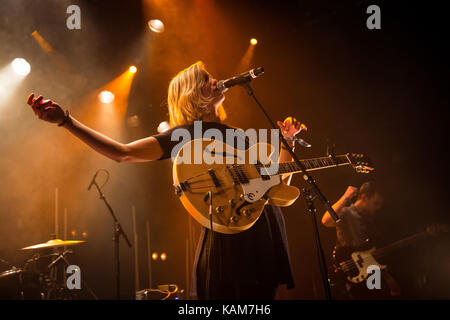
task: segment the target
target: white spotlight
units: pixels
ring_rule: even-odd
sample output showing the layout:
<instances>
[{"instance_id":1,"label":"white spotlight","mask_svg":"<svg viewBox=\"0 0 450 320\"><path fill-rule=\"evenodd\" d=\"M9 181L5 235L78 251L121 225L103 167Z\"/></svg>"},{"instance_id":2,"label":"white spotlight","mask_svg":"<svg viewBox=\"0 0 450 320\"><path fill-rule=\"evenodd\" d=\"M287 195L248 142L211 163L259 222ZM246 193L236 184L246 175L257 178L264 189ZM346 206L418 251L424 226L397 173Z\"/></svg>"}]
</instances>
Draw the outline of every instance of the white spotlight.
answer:
<instances>
[{"instance_id":1,"label":"white spotlight","mask_svg":"<svg viewBox=\"0 0 450 320\"><path fill-rule=\"evenodd\" d=\"M165 31L164 25L162 21L157 19L153 19L148 21L148 25L151 31L158 33L161 33Z\"/></svg>"},{"instance_id":2,"label":"white spotlight","mask_svg":"<svg viewBox=\"0 0 450 320\"><path fill-rule=\"evenodd\" d=\"M171 128L169 123L166 121L164 121L160 123L157 129L158 134L159 133L162 133L167 131Z\"/></svg>"},{"instance_id":3,"label":"white spotlight","mask_svg":"<svg viewBox=\"0 0 450 320\"><path fill-rule=\"evenodd\" d=\"M31 69L30 65L25 59L21 58L17 58L12 61L11 65L15 73L21 76L25 76L29 74Z\"/></svg>"},{"instance_id":4,"label":"white spotlight","mask_svg":"<svg viewBox=\"0 0 450 320\"><path fill-rule=\"evenodd\" d=\"M131 127L138 127L140 124L140 120L138 116L136 115L132 115L134 116L130 116L127 120L127 124Z\"/></svg>"},{"instance_id":5,"label":"white spotlight","mask_svg":"<svg viewBox=\"0 0 450 320\"><path fill-rule=\"evenodd\" d=\"M99 98L100 102L105 103L103 104L108 104L112 102L113 102L115 97L113 93L109 91L102 91L101 93L100 91Z\"/></svg>"}]
</instances>

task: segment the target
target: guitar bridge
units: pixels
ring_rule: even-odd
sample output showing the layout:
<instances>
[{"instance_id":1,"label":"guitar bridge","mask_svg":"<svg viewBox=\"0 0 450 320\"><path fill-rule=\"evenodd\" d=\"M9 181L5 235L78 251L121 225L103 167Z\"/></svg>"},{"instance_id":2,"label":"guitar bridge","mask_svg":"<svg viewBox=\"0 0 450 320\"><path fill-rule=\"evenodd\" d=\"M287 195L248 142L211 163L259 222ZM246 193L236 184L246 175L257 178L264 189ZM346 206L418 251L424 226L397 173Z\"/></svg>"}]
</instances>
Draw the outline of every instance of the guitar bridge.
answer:
<instances>
[{"instance_id":1,"label":"guitar bridge","mask_svg":"<svg viewBox=\"0 0 450 320\"><path fill-rule=\"evenodd\" d=\"M215 187L220 187L220 183L214 171L215 170L210 169L209 168L208 173L212 179Z\"/></svg>"}]
</instances>

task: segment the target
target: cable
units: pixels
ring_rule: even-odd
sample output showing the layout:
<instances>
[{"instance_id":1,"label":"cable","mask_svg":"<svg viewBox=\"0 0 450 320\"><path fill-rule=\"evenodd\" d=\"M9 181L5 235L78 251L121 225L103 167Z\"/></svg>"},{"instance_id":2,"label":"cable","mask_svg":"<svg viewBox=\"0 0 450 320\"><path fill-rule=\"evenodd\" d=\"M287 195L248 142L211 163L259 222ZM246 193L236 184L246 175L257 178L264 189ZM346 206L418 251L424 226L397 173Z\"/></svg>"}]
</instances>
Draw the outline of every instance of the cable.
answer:
<instances>
[{"instance_id":1,"label":"cable","mask_svg":"<svg viewBox=\"0 0 450 320\"><path fill-rule=\"evenodd\" d=\"M213 222L212 217L213 209L212 211L213 206L213 202L212 193L211 191L208 192L210 203L209 209L210 223L210 228L211 232L210 237L210 246L207 261L207 265L206 284L205 289L207 297L207 299L211 299L210 285L211 279L211 269L210 271L211 265L211 257L213 250L213 243L214 245L213 238L214 234L213 227Z\"/></svg>"}]
</instances>

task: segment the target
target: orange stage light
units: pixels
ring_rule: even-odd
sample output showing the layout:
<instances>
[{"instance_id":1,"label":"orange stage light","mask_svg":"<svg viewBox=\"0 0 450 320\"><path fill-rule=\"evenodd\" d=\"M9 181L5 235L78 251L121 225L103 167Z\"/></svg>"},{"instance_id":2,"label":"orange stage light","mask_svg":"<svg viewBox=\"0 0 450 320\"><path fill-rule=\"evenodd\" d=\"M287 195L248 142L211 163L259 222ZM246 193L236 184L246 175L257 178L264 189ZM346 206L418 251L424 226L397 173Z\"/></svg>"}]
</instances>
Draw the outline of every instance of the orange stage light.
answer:
<instances>
[{"instance_id":1,"label":"orange stage light","mask_svg":"<svg viewBox=\"0 0 450 320\"><path fill-rule=\"evenodd\" d=\"M257 39L253 38L250 40L250 42L252 45L256 45L258 43Z\"/></svg>"},{"instance_id":2,"label":"orange stage light","mask_svg":"<svg viewBox=\"0 0 450 320\"><path fill-rule=\"evenodd\" d=\"M124 72L108 83L104 85L87 96L79 103L80 107L80 112L83 116L82 120L88 125L96 128L106 135L109 135L116 139L121 139L122 130L127 121L125 117L128 104L128 99L132 83L135 73L131 72L130 67Z\"/></svg>"},{"instance_id":3,"label":"orange stage light","mask_svg":"<svg viewBox=\"0 0 450 320\"><path fill-rule=\"evenodd\" d=\"M107 90L103 90L105 91L100 92L98 96L100 101L101 102L106 104L111 103L114 101L115 95L111 92Z\"/></svg>"},{"instance_id":4,"label":"orange stage light","mask_svg":"<svg viewBox=\"0 0 450 320\"><path fill-rule=\"evenodd\" d=\"M48 53L52 53L53 50L50 44L39 34L37 30L36 30L32 32L32 35L44 51Z\"/></svg>"}]
</instances>

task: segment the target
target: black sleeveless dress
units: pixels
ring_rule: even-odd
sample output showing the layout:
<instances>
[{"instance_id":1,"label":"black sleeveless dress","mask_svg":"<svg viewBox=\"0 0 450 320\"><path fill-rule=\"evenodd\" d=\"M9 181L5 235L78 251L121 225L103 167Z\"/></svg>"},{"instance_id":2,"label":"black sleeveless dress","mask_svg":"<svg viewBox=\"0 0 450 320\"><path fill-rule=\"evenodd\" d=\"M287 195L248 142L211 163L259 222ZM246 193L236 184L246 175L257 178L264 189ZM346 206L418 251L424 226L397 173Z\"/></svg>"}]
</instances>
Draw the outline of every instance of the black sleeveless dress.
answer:
<instances>
[{"instance_id":1,"label":"black sleeveless dress","mask_svg":"<svg viewBox=\"0 0 450 320\"><path fill-rule=\"evenodd\" d=\"M203 227L197 247L190 290L191 296L196 296L200 299L273 299L278 284L286 284L288 289L294 287L284 219L280 207L267 205L257 222L249 229L240 233L234 234L211 233L209 229ZM178 128L186 128L194 139L194 125L178 126L155 136L161 146L163 153L161 160L171 158L172 148L180 142L171 140L171 133ZM225 138L226 129L235 129L224 124L213 122L202 122L203 131L212 128L219 129ZM208 257L210 274L209 281L209 292L206 291L208 268ZM245 148L250 147L246 138Z\"/></svg>"}]
</instances>

